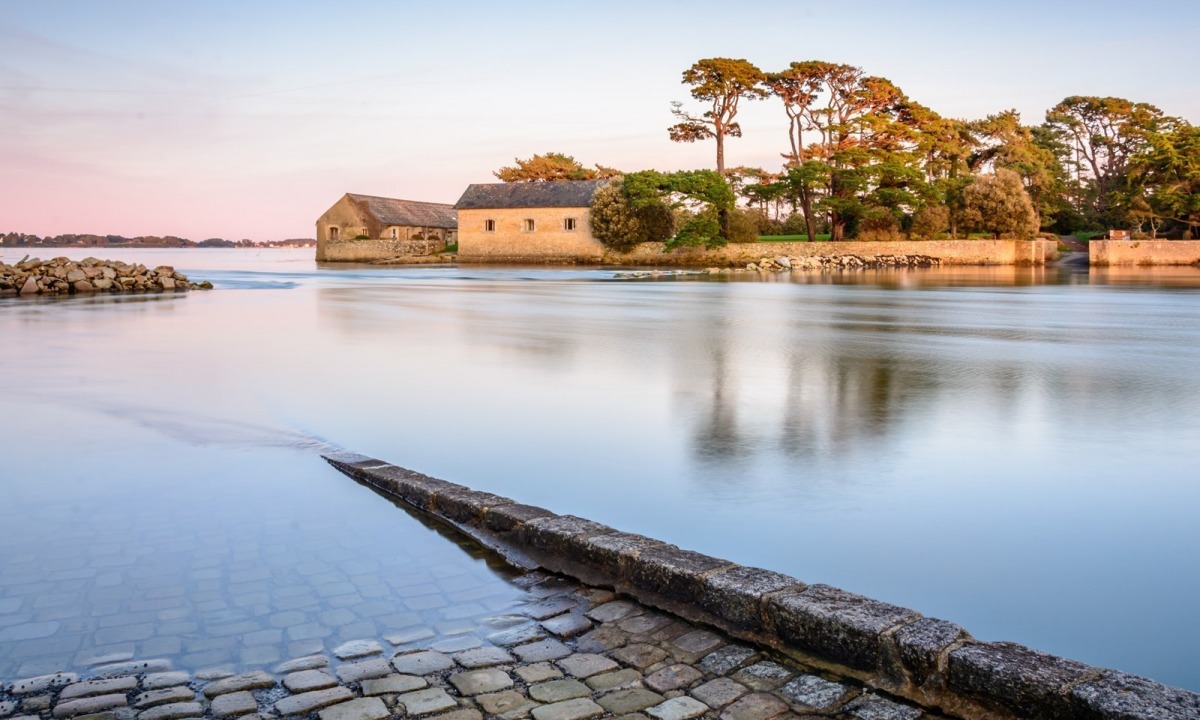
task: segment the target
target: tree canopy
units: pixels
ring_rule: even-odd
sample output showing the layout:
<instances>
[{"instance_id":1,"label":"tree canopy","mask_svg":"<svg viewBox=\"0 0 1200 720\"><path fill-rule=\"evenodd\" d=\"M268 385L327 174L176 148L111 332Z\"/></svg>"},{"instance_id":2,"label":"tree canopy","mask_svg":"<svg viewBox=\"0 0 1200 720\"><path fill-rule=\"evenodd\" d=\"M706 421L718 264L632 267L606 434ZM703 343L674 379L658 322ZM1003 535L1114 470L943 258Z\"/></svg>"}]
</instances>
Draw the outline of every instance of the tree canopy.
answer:
<instances>
[{"instance_id":1,"label":"tree canopy","mask_svg":"<svg viewBox=\"0 0 1200 720\"><path fill-rule=\"evenodd\" d=\"M614 177L620 174L617 170L598 165L593 169L584 167L571 156L560 153L551 152L543 154L536 154L527 159L514 158L516 165L503 167L493 173L496 177L505 182L545 182L552 181L605 179Z\"/></svg>"},{"instance_id":2,"label":"tree canopy","mask_svg":"<svg viewBox=\"0 0 1200 720\"><path fill-rule=\"evenodd\" d=\"M680 121L668 129L670 140L677 142L692 142L712 138L716 140L716 166L718 175L725 176L724 141L726 137L741 137L741 125L735 121L740 101L744 99L754 100L767 96L767 90L761 86L764 77L762 71L745 59L710 58L699 61L683 72L683 83L692 86L691 95L696 99L708 103L708 108L700 116L686 112L680 102L672 102L672 114Z\"/></svg>"}]
</instances>

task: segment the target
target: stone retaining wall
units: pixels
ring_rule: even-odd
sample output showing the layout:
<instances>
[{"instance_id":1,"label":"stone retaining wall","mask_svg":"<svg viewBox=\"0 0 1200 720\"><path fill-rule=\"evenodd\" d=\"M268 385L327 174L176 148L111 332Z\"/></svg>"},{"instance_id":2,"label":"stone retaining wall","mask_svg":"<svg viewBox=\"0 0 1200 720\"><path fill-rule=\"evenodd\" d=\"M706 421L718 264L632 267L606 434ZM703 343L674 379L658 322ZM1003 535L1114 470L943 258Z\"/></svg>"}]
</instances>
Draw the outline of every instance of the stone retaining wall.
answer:
<instances>
[{"instance_id":1,"label":"stone retaining wall","mask_svg":"<svg viewBox=\"0 0 1200 720\"><path fill-rule=\"evenodd\" d=\"M454 526L505 555L514 564L528 568L537 566L636 597L642 602L720 629L733 636L771 647L806 664L861 681L867 685L959 717L997 719L1045 717L1079 720L1200 719L1200 695L1121 672L1091 667L1011 643L978 641L957 625L825 585L808 585L799 580L766 570L742 566L573 516L560 516L548 510L431 477L360 455L336 454L325 458L341 471Z\"/></svg>"},{"instance_id":2,"label":"stone retaining wall","mask_svg":"<svg viewBox=\"0 0 1200 720\"><path fill-rule=\"evenodd\" d=\"M319 260L333 262L370 262L399 257L426 256L445 251L446 241L441 239L413 240L382 238L374 239L351 239L339 241L327 241L324 245L324 256Z\"/></svg>"},{"instance_id":3,"label":"stone retaining wall","mask_svg":"<svg viewBox=\"0 0 1200 720\"><path fill-rule=\"evenodd\" d=\"M1098 266L1127 265L1187 265L1200 263L1200 241L1138 240L1094 240L1089 242L1089 261L1091 265Z\"/></svg>"},{"instance_id":4,"label":"stone retaining wall","mask_svg":"<svg viewBox=\"0 0 1200 720\"><path fill-rule=\"evenodd\" d=\"M681 265L698 267L719 266L742 266L765 257L785 256L799 258L851 255L862 257L910 255L938 257L943 265L1043 265L1057 254L1057 242L1048 240L932 240L924 241L863 242L855 241L831 242L775 242L731 244L712 250L697 248L681 248L665 254L662 243L642 243L627 253L605 253L604 263L634 265Z\"/></svg>"}]
</instances>

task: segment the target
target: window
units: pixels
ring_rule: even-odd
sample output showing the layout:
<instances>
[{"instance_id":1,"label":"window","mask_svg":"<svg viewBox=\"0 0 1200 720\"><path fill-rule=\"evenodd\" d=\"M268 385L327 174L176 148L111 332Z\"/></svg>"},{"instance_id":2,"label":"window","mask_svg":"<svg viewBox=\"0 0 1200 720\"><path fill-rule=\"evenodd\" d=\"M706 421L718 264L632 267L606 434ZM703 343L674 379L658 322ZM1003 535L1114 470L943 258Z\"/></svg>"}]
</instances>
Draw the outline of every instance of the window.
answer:
<instances>
[{"instance_id":1,"label":"window","mask_svg":"<svg viewBox=\"0 0 1200 720\"><path fill-rule=\"evenodd\" d=\"M391 238L394 239L398 239L398 230L396 227L392 227L394 228L391 228Z\"/></svg>"},{"instance_id":2,"label":"window","mask_svg":"<svg viewBox=\"0 0 1200 720\"><path fill-rule=\"evenodd\" d=\"M336 242L339 238L339 228L335 226L328 227L328 240Z\"/></svg>"},{"instance_id":3,"label":"window","mask_svg":"<svg viewBox=\"0 0 1200 720\"><path fill-rule=\"evenodd\" d=\"M577 221L575 217L564 217L563 220L563 230L568 232L575 231L577 227Z\"/></svg>"},{"instance_id":4,"label":"window","mask_svg":"<svg viewBox=\"0 0 1200 720\"><path fill-rule=\"evenodd\" d=\"M535 220L531 218L527 218L522 221L522 228L524 232L534 232L536 228Z\"/></svg>"},{"instance_id":5,"label":"window","mask_svg":"<svg viewBox=\"0 0 1200 720\"><path fill-rule=\"evenodd\" d=\"M484 232L496 232L496 219L484 219Z\"/></svg>"}]
</instances>

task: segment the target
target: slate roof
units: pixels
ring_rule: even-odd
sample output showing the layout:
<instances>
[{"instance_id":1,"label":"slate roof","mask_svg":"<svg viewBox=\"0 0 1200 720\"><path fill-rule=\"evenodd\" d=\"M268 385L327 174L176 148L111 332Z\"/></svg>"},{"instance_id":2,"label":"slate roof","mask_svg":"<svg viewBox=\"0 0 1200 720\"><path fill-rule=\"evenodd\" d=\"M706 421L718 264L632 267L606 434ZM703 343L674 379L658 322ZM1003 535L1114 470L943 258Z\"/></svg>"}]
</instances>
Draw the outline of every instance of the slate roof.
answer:
<instances>
[{"instance_id":1,"label":"slate roof","mask_svg":"<svg viewBox=\"0 0 1200 720\"><path fill-rule=\"evenodd\" d=\"M607 180L579 181L521 182L508 183L474 184L469 186L454 207L460 209L542 208L548 207L580 208L589 206L593 195Z\"/></svg>"},{"instance_id":2,"label":"slate roof","mask_svg":"<svg viewBox=\"0 0 1200 720\"><path fill-rule=\"evenodd\" d=\"M355 203L365 207L365 210L376 218L384 225L456 229L458 224L456 212L453 205L442 203L433 203L347 193L347 197Z\"/></svg>"}]
</instances>

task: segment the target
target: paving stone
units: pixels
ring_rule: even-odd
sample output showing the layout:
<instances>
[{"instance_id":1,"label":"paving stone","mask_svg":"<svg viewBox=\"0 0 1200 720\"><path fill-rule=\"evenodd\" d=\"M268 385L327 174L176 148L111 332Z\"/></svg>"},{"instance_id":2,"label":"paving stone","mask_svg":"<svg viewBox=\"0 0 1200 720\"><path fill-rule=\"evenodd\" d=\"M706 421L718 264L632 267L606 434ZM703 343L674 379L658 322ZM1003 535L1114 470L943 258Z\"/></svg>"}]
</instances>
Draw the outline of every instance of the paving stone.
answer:
<instances>
[{"instance_id":1,"label":"paving stone","mask_svg":"<svg viewBox=\"0 0 1200 720\"><path fill-rule=\"evenodd\" d=\"M688 720L699 716L709 711L709 707L694 698L685 695L669 699L658 705L646 709L647 714L659 720Z\"/></svg>"},{"instance_id":2,"label":"paving stone","mask_svg":"<svg viewBox=\"0 0 1200 720\"><path fill-rule=\"evenodd\" d=\"M576 698L587 697L592 694L592 690L581 682L571 679L558 679L530 686L528 690L530 697L540 702L547 703L553 703Z\"/></svg>"},{"instance_id":3,"label":"paving stone","mask_svg":"<svg viewBox=\"0 0 1200 720\"><path fill-rule=\"evenodd\" d=\"M262 671L253 671L215 681L210 683L203 688L204 695L210 699L228 693L252 690L253 689L274 687L277 683L272 676Z\"/></svg>"},{"instance_id":4,"label":"paving stone","mask_svg":"<svg viewBox=\"0 0 1200 720\"><path fill-rule=\"evenodd\" d=\"M774 690L781 686L795 674L790 670L776 663L768 661L762 661L746 667L732 675L734 679L756 690Z\"/></svg>"},{"instance_id":5,"label":"paving stone","mask_svg":"<svg viewBox=\"0 0 1200 720\"><path fill-rule=\"evenodd\" d=\"M626 632L636 635L647 635L663 627L671 622L671 618L660 613L652 612L647 612L618 622L618 627Z\"/></svg>"},{"instance_id":6,"label":"paving stone","mask_svg":"<svg viewBox=\"0 0 1200 720\"><path fill-rule=\"evenodd\" d=\"M846 705L843 711L860 720L914 720L922 715L921 710L895 702L885 698L869 694L864 694Z\"/></svg>"},{"instance_id":7,"label":"paving stone","mask_svg":"<svg viewBox=\"0 0 1200 720\"><path fill-rule=\"evenodd\" d=\"M769 720L789 711L789 705L776 696L768 693L754 693L743 697L727 707L720 715L721 720Z\"/></svg>"},{"instance_id":8,"label":"paving stone","mask_svg":"<svg viewBox=\"0 0 1200 720\"><path fill-rule=\"evenodd\" d=\"M402 705L407 715L424 715L444 711L457 707L456 701L440 688L429 688L423 690L402 694L396 698L397 702Z\"/></svg>"},{"instance_id":9,"label":"paving stone","mask_svg":"<svg viewBox=\"0 0 1200 720\"><path fill-rule=\"evenodd\" d=\"M397 646L431 638L437 636L434 631L426 627L420 627L389 634L384 636L384 639L392 645Z\"/></svg>"},{"instance_id":10,"label":"paving stone","mask_svg":"<svg viewBox=\"0 0 1200 720\"><path fill-rule=\"evenodd\" d=\"M195 700L195 693L185 685L179 685L160 689L143 692L134 698L133 704L138 710L165 704L181 702L189 702Z\"/></svg>"},{"instance_id":11,"label":"paving stone","mask_svg":"<svg viewBox=\"0 0 1200 720\"><path fill-rule=\"evenodd\" d=\"M119 693L124 694L136 689L138 685L137 677L127 676L125 677L101 680L93 680L75 683L64 687L59 696L59 703L78 698Z\"/></svg>"},{"instance_id":12,"label":"paving stone","mask_svg":"<svg viewBox=\"0 0 1200 720\"><path fill-rule=\"evenodd\" d=\"M63 718L99 712L129 705L125 694L109 694L82 698L58 703L54 708L53 714L55 718Z\"/></svg>"},{"instance_id":13,"label":"paving stone","mask_svg":"<svg viewBox=\"0 0 1200 720\"><path fill-rule=\"evenodd\" d=\"M460 709L440 715L437 720L483 720L483 716L481 712L473 708L460 708Z\"/></svg>"},{"instance_id":14,"label":"paving stone","mask_svg":"<svg viewBox=\"0 0 1200 720\"><path fill-rule=\"evenodd\" d=\"M161 658L146 660L124 662L97 667L90 672L97 678L110 678L122 676L164 672L174 670L171 660Z\"/></svg>"},{"instance_id":15,"label":"paving stone","mask_svg":"<svg viewBox=\"0 0 1200 720\"><path fill-rule=\"evenodd\" d=\"M852 692L851 688L845 686L814 675L801 675L784 685L779 691L784 698L803 711L829 711L835 709Z\"/></svg>"},{"instance_id":16,"label":"paving stone","mask_svg":"<svg viewBox=\"0 0 1200 720\"><path fill-rule=\"evenodd\" d=\"M514 647L512 652L525 662L534 662L559 659L571 655L571 650L557 640L548 638L543 640Z\"/></svg>"},{"instance_id":17,"label":"paving stone","mask_svg":"<svg viewBox=\"0 0 1200 720\"><path fill-rule=\"evenodd\" d=\"M724 644L723 639L714 633L704 630L695 630L677 637L669 643L668 649L679 661L691 664L712 652Z\"/></svg>"},{"instance_id":18,"label":"paving stone","mask_svg":"<svg viewBox=\"0 0 1200 720\"><path fill-rule=\"evenodd\" d=\"M422 651L398 655L392 658L391 664L399 674L424 675L444 671L455 666L454 661L446 655L438 652L430 651Z\"/></svg>"},{"instance_id":19,"label":"paving stone","mask_svg":"<svg viewBox=\"0 0 1200 720\"><path fill-rule=\"evenodd\" d=\"M547 637L547 633L539 624L531 624L523 626L511 628L488 635L487 640L495 645L505 647L522 644L529 642L543 639Z\"/></svg>"},{"instance_id":20,"label":"paving stone","mask_svg":"<svg viewBox=\"0 0 1200 720\"><path fill-rule=\"evenodd\" d=\"M592 622L580 613L570 612L541 622L542 627L554 635L563 638L573 637L585 633L592 629Z\"/></svg>"},{"instance_id":21,"label":"paving stone","mask_svg":"<svg viewBox=\"0 0 1200 720\"><path fill-rule=\"evenodd\" d=\"M73 683L78 680L78 675L74 673L56 673L14 681L9 692L17 696L34 694L52 688Z\"/></svg>"},{"instance_id":22,"label":"paving stone","mask_svg":"<svg viewBox=\"0 0 1200 720\"><path fill-rule=\"evenodd\" d=\"M118 715L118 711L104 711L102 712L78 716L73 720L117 720ZM122 720L133 720L134 716L133 712L127 708L123 708L119 710L122 714Z\"/></svg>"},{"instance_id":23,"label":"paving stone","mask_svg":"<svg viewBox=\"0 0 1200 720\"><path fill-rule=\"evenodd\" d=\"M283 698L277 701L274 707L281 716L304 715L316 710L354 698L354 694L350 689L342 686L332 688L294 695Z\"/></svg>"},{"instance_id":24,"label":"paving stone","mask_svg":"<svg viewBox=\"0 0 1200 720\"><path fill-rule=\"evenodd\" d=\"M610 692L598 698L597 702L607 711L614 714L622 714L639 711L654 706L658 705L666 700L662 695L643 688L636 688Z\"/></svg>"},{"instance_id":25,"label":"paving stone","mask_svg":"<svg viewBox=\"0 0 1200 720\"><path fill-rule=\"evenodd\" d=\"M555 664L569 675L578 678L586 678L601 673L616 670L620 667L616 662L601 655L585 653L578 653L558 660Z\"/></svg>"},{"instance_id":26,"label":"paving stone","mask_svg":"<svg viewBox=\"0 0 1200 720\"><path fill-rule=\"evenodd\" d=\"M707 673L718 675L727 675L758 654L754 649L739 645L726 645L704 657L699 663L697 667Z\"/></svg>"},{"instance_id":27,"label":"paving stone","mask_svg":"<svg viewBox=\"0 0 1200 720\"><path fill-rule=\"evenodd\" d=\"M331 706L319 711L320 720L382 720L391 714L381 699L374 697L364 697Z\"/></svg>"},{"instance_id":28,"label":"paving stone","mask_svg":"<svg viewBox=\"0 0 1200 720\"><path fill-rule=\"evenodd\" d=\"M597 606L588 611L586 615L597 622L606 623L615 622L623 619L634 613L640 613L642 610L641 606L633 602L625 600L618 600Z\"/></svg>"},{"instance_id":29,"label":"paving stone","mask_svg":"<svg viewBox=\"0 0 1200 720\"><path fill-rule=\"evenodd\" d=\"M282 683L286 689L293 693L300 693L329 688L338 684L338 680L326 671L317 669L294 672L283 677Z\"/></svg>"},{"instance_id":30,"label":"paving stone","mask_svg":"<svg viewBox=\"0 0 1200 720\"><path fill-rule=\"evenodd\" d=\"M606 710L589 698L578 698L532 708L531 712L535 720L582 720L603 715Z\"/></svg>"},{"instance_id":31,"label":"paving stone","mask_svg":"<svg viewBox=\"0 0 1200 720\"><path fill-rule=\"evenodd\" d=\"M514 671L520 678L528 684L532 684L546 680L559 678L563 677L563 673L557 668L547 662L540 662L517 667Z\"/></svg>"},{"instance_id":32,"label":"paving stone","mask_svg":"<svg viewBox=\"0 0 1200 720\"><path fill-rule=\"evenodd\" d=\"M508 674L498 669L491 668L487 669L473 670L460 672L450 675L448 680L462 695L469 696L493 692L513 687L514 681Z\"/></svg>"},{"instance_id":33,"label":"paving stone","mask_svg":"<svg viewBox=\"0 0 1200 720\"><path fill-rule=\"evenodd\" d=\"M210 709L213 715L219 718L234 717L256 712L258 708L257 699L248 691L240 691L217 696L211 701Z\"/></svg>"},{"instance_id":34,"label":"paving stone","mask_svg":"<svg viewBox=\"0 0 1200 720\"><path fill-rule=\"evenodd\" d=\"M646 686L661 693L686 688L703 678L703 674L698 670L688 665L682 664L673 664L650 674L644 680Z\"/></svg>"},{"instance_id":35,"label":"paving stone","mask_svg":"<svg viewBox=\"0 0 1200 720\"><path fill-rule=\"evenodd\" d=\"M299 671L323 668L328 667L329 661L327 657L323 655L312 655L308 656L286 661L278 665L274 668L274 672L281 674L288 674Z\"/></svg>"},{"instance_id":36,"label":"paving stone","mask_svg":"<svg viewBox=\"0 0 1200 720\"><path fill-rule=\"evenodd\" d=\"M367 679L362 682L362 691L364 695L372 696L388 694L398 694L424 688L428 685L427 681L423 678L411 675L392 674L382 678Z\"/></svg>"},{"instance_id":37,"label":"paving stone","mask_svg":"<svg viewBox=\"0 0 1200 720\"><path fill-rule=\"evenodd\" d=\"M26 623L7 627L0 630L0 643L6 643L46 638L55 634L61 625L58 621L47 621L49 622Z\"/></svg>"},{"instance_id":38,"label":"paving stone","mask_svg":"<svg viewBox=\"0 0 1200 720\"><path fill-rule=\"evenodd\" d=\"M617 671L594 675L587 677L586 684L595 691L601 692L619 689L626 689L638 687L642 687L642 674L635 670L628 667Z\"/></svg>"},{"instance_id":39,"label":"paving stone","mask_svg":"<svg viewBox=\"0 0 1200 720\"><path fill-rule=\"evenodd\" d=\"M152 673L145 676L142 681L142 688L145 690L154 690L187 684L192 679L188 673L179 671L172 672L166 672Z\"/></svg>"},{"instance_id":40,"label":"paving stone","mask_svg":"<svg viewBox=\"0 0 1200 720\"><path fill-rule=\"evenodd\" d=\"M522 610L523 614L540 621L577 609L579 605L574 598L566 596L559 596L530 605Z\"/></svg>"},{"instance_id":41,"label":"paving stone","mask_svg":"<svg viewBox=\"0 0 1200 720\"><path fill-rule=\"evenodd\" d=\"M138 714L138 720L181 720L185 718L192 718L201 717L205 711L199 702L185 702L162 705L147 709Z\"/></svg>"},{"instance_id":42,"label":"paving stone","mask_svg":"<svg viewBox=\"0 0 1200 720\"><path fill-rule=\"evenodd\" d=\"M463 667L469 669L479 668L511 663L515 662L515 658L502 648L496 647L480 647L453 655L453 660Z\"/></svg>"},{"instance_id":43,"label":"paving stone","mask_svg":"<svg viewBox=\"0 0 1200 720\"><path fill-rule=\"evenodd\" d=\"M333 654L338 658L344 660L382 654L383 649L378 642L371 640L355 640L341 644L333 650Z\"/></svg>"},{"instance_id":44,"label":"paving stone","mask_svg":"<svg viewBox=\"0 0 1200 720\"><path fill-rule=\"evenodd\" d=\"M392 673L392 667L385 658L373 658L368 660L343 665L337 668L336 673L338 678L347 683L358 682L368 679L384 677Z\"/></svg>"},{"instance_id":45,"label":"paving stone","mask_svg":"<svg viewBox=\"0 0 1200 720\"><path fill-rule=\"evenodd\" d=\"M690 694L712 708L717 709L724 707L749 692L748 688L731 679L721 677L703 684L691 690Z\"/></svg>"},{"instance_id":46,"label":"paving stone","mask_svg":"<svg viewBox=\"0 0 1200 720\"><path fill-rule=\"evenodd\" d=\"M203 668L195 672L195 679L209 682L232 677L236 674L230 669L232 666L227 665L225 666Z\"/></svg>"},{"instance_id":47,"label":"paving stone","mask_svg":"<svg viewBox=\"0 0 1200 720\"><path fill-rule=\"evenodd\" d=\"M6 718L12 715L16 709L16 703L11 701L0 701L0 718Z\"/></svg>"},{"instance_id":48,"label":"paving stone","mask_svg":"<svg viewBox=\"0 0 1200 720\"><path fill-rule=\"evenodd\" d=\"M597 628L576 639L576 649L580 652L606 652L626 645L629 640L629 635L615 626L610 625Z\"/></svg>"},{"instance_id":49,"label":"paving stone","mask_svg":"<svg viewBox=\"0 0 1200 720\"><path fill-rule=\"evenodd\" d=\"M643 643L635 643L618 649L611 652L611 657L625 664L640 670L644 669L667 658L668 654L656 646Z\"/></svg>"},{"instance_id":50,"label":"paving stone","mask_svg":"<svg viewBox=\"0 0 1200 720\"><path fill-rule=\"evenodd\" d=\"M38 713L50 709L52 702L52 696L48 694L44 695L26 696L21 703L23 712L33 712Z\"/></svg>"},{"instance_id":51,"label":"paving stone","mask_svg":"<svg viewBox=\"0 0 1200 720\"><path fill-rule=\"evenodd\" d=\"M539 705L519 692L511 689L499 692L476 696L475 700L487 715L498 716L507 720L513 720L528 715L530 710Z\"/></svg>"}]
</instances>

